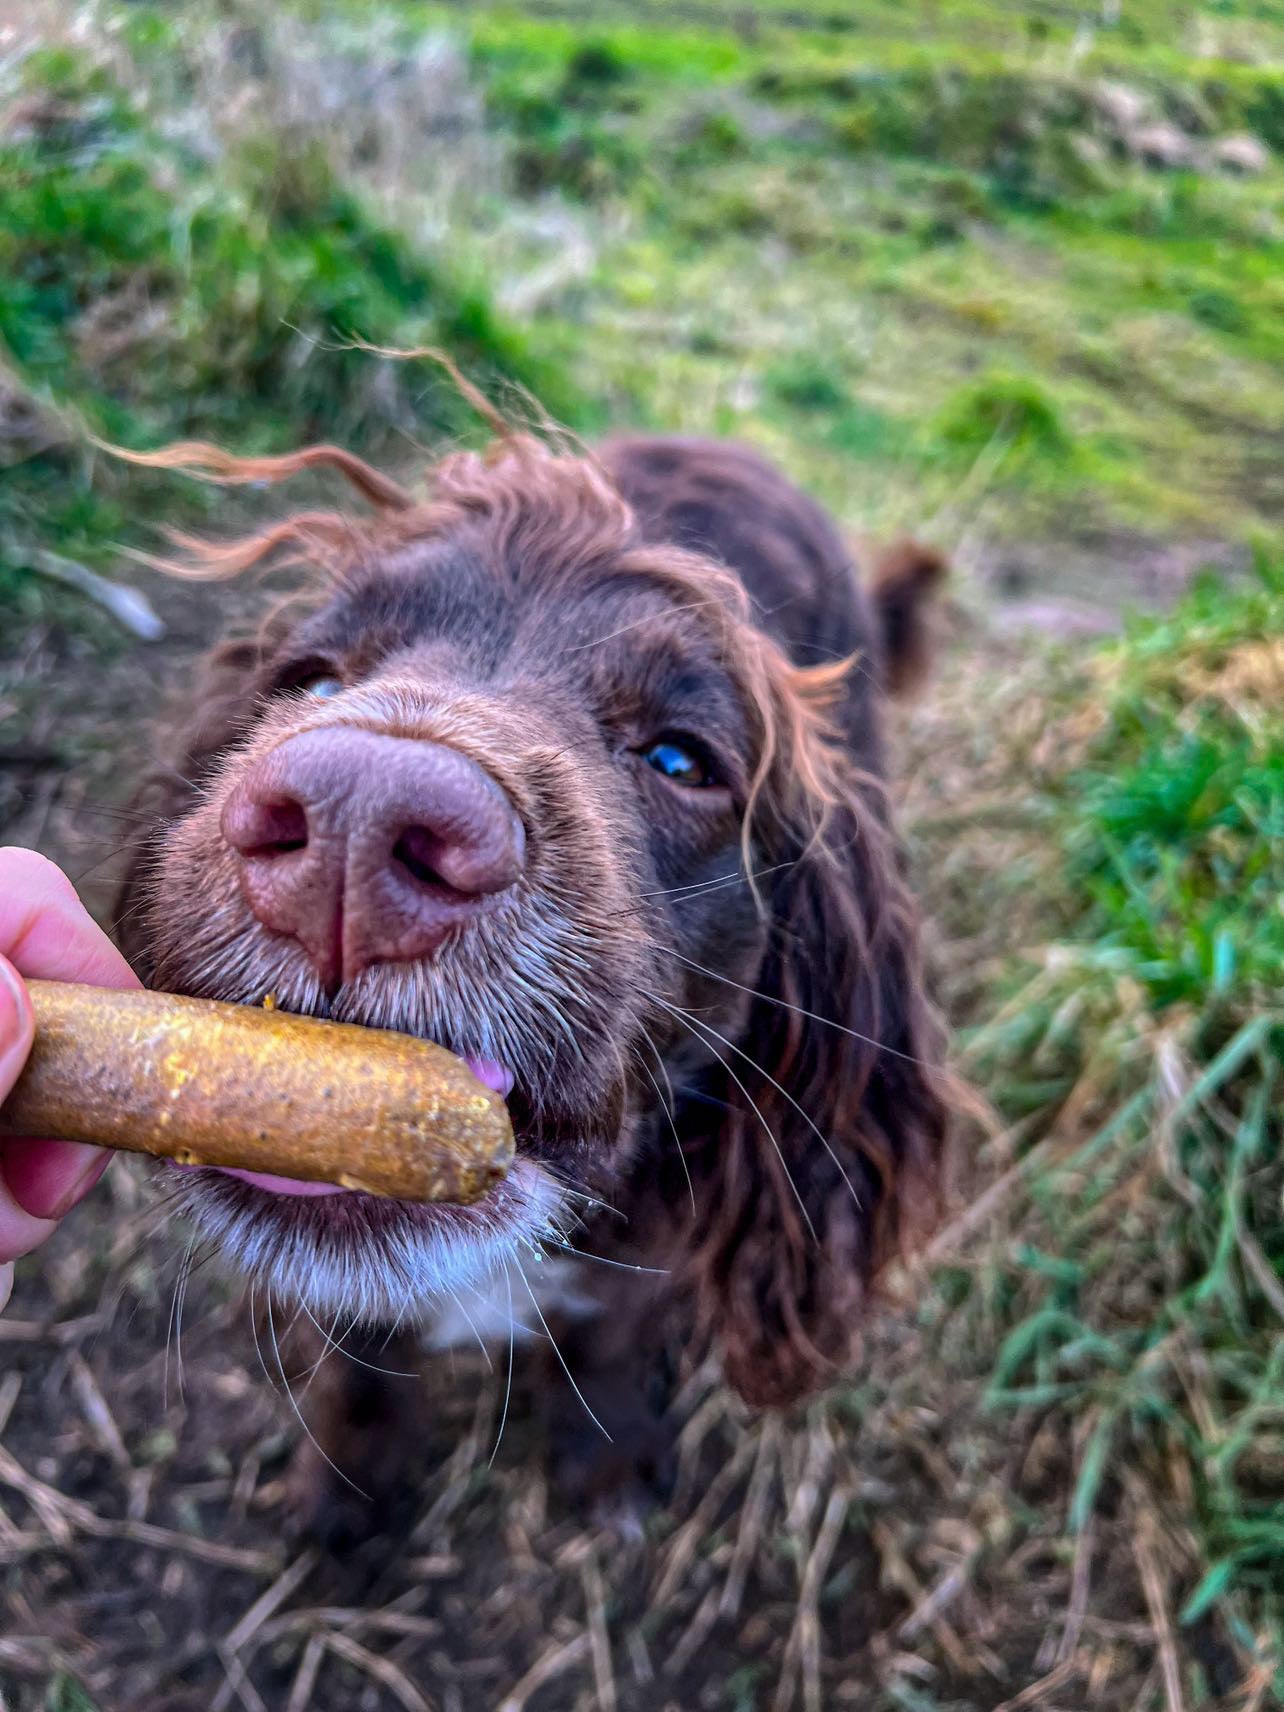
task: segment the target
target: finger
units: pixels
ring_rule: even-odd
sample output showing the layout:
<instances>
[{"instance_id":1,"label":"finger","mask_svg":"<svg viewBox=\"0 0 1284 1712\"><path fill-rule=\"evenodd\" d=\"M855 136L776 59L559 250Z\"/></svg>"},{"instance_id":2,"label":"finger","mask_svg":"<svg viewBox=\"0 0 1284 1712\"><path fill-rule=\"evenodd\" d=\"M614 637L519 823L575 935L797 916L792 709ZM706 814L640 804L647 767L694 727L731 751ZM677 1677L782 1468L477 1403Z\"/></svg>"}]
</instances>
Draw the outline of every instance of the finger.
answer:
<instances>
[{"instance_id":1,"label":"finger","mask_svg":"<svg viewBox=\"0 0 1284 1712\"><path fill-rule=\"evenodd\" d=\"M0 957L0 1100L4 1097L24 1065L33 1038L33 1023L30 1005L21 982L9 964ZM33 1248L49 1234L53 1227L47 1220L39 1217L14 1194L7 1175L9 1160L7 1147L0 1157L0 1264L9 1262ZM79 1161L74 1168L77 1176L85 1169ZM61 1195L70 1185L64 1183L57 1186ZM99 1150L85 1148L84 1152L97 1156Z\"/></svg>"},{"instance_id":2,"label":"finger","mask_svg":"<svg viewBox=\"0 0 1284 1712\"><path fill-rule=\"evenodd\" d=\"M111 1150L76 1142L27 1138L10 1139L0 1144L0 1177L13 1201L28 1214L41 1221L61 1219L96 1186L114 1156Z\"/></svg>"},{"instance_id":3,"label":"finger","mask_svg":"<svg viewBox=\"0 0 1284 1712\"><path fill-rule=\"evenodd\" d=\"M78 982L106 987L127 988L141 985L128 964L88 914L67 877L52 862L33 851L16 847L0 848L0 949L27 977Z\"/></svg>"},{"instance_id":4,"label":"finger","mask_svg":"<svg viewBox=\"0 0 1284 1712\"><path fill-rule=\"evenodd\" d=\"M67 877L44 857L28 849L0 848L0 948L26 976L116 987L138 986L131 969L86 912ZM26 1253L50 1233L52 1224L90 1191L110 1162L111 1153L78 1143L37 1140L8 1141L0 1152L0 1263ZM28 996L9 963L0 954L0 1101L10 1089L30 1049L33 1026Z\"/></svg>"},{"instance_id":5,"label":"finger","mask_svg":"<svg viewBox=\"0 0 1284 1712\"><path fill-rule=\"evenodd\" d=\"M74 1142L12 1138L0 1143L0 1176L12 1204L39 1220L59 1219L95 1185L111 1159L110 1151ZM8 960L0 954L0 1100L1 1104L20 1074L32 1045L34 1026L31 1005L23 981ZM8 1252L0 1237L0 1259Z\"/></svg>"},{"instance_id":6,"label":"finger","mask_svg":"<svg viewBox=\"0 0 1284 1712\"><path fill-rule=\"evenodd\" d=\"M48 1239L57 1228L56 1221L32 1216L15 1200L4 1178L0 1178L0 1266L22 1257Z\"/></svg>"},{"instance_id":7,"label":"finger","mask_svg":"<svg viewBox=\"0 0 1284 1712\"><path fill-rule=\"evenodd\" d=\"M7 1096L26 1062L34 1036L34 1020L29 998L21 978L4 957L0 955L0 1102Z\"/></svg>"}]
</instances>

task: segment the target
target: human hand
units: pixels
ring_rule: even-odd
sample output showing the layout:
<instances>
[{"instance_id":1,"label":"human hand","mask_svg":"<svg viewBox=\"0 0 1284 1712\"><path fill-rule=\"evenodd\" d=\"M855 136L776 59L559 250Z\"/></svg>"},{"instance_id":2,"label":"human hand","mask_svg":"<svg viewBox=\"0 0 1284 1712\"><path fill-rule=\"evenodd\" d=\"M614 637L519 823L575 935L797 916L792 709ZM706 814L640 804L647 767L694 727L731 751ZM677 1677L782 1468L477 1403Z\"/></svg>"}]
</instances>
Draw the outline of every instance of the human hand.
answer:
<instances>
[{"instance_id":1,"label":"human hand","mask_svg":"<svg viewBox=\"0 0 1284 1712\"><path fill-rule=\"evenodd\" d=\"M30 1053L34 1030L32 1012L23 977L123 988L140 986L130 967L84 909L69 879L51 862L30 849L0 848L0 1105L13 1087ZM13 1262L43 1242L57 1227L57 1222L92 1189L111 1160L111 1151L78 1143L30 1138L0 1138L0 1312L7 1302L13 1279Z\"/></svg>"}]
</instances>

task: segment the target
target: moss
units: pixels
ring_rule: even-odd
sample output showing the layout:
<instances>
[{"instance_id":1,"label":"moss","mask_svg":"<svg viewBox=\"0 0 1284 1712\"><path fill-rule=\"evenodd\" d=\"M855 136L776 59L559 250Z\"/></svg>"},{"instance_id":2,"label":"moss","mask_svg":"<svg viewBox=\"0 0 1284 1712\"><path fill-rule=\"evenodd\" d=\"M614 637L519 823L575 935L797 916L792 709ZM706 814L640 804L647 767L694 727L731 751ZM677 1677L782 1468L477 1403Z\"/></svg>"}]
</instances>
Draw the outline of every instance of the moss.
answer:
<instances>
[{"instance_id":1,"label":"moss","mask_svg":"<svg viewBox=\"0 0 1284 1712\"><path fill-rule=\"evenodd\" d=\"M995 373L965 387L949 401L939 421L939 432L944 444L972 457L998 441L1015 453L1043 457L1063 458L1072 451L1072 439L1055 404L1037 383L1021 375Z\"/></svg>"}]
</instances>

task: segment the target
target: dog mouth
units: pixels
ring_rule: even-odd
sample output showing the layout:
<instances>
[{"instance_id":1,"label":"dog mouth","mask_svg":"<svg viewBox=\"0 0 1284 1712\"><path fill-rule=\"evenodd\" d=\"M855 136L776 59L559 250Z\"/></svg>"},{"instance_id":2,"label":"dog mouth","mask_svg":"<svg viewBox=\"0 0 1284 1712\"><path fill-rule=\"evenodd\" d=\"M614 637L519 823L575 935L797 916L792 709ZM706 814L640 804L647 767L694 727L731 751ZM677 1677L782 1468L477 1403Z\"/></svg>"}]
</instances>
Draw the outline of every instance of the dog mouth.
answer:
<instances>
[{"instance_id":1,"label":"dog mouth","mask_svg":"<svg viewBox=\"0 0 1284 1712\"><path fill-rule=\"evenodd\" d=\"M266 1303L294 1303L322 1324L411 1325L463 1294L484 1291L497 1275L517 1274L566 1242L567 1190L555 1174L519 1144L518 1154L507 1174L474 1203L423 1203L238 1168L170 1166L181 1187L176 1206L197 1239L210 1242L252 1287L266 1290ZM511 1073L497 1062L461 1055L477 1078L507 1097L514 1085ZM516 1100L518 1127L523 1100Z\"/></svg>"},{"instance_id":2,"label":"dog mouth","mask_svg":"<svg viewBox=\"0 0 1284 1712\"><path fill-rule=\"evenodd\" d=\"M266 1286L269 1300L294 1301L316 1317L377 1325L418 1318L509 1267L517 1271L565 1243L569 1188L542 1158L540 1096L508 1065L456 1039L448 1046L476 1078L507 1101L517 1136L517 1156L507 1174L474 1203L423 1203L237 1167L167 1165L165 1174L179 1190L174 1206L201 1240L209 1240L248 1281ZM334 1001L281 981L272 987L281 1009L446 1043L454 1028L434 1026L434 1019L397 1000L382 982ZM262 1002L262 991L229 991L205 990L198 995L252 1005ZM478 1011L480 1034L487 1011Z\"/></svg>"}]
</instances>

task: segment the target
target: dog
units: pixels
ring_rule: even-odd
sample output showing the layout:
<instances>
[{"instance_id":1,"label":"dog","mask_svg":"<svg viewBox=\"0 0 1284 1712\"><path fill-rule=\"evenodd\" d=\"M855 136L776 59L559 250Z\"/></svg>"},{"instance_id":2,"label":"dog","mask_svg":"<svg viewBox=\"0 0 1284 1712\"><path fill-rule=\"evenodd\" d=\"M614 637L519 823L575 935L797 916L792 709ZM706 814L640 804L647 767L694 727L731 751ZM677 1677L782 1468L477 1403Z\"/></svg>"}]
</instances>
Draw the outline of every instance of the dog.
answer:
<instances>
[{"instance_id":1,"label":"dog","mask_svg":"<svg viewBox=\"0 0 1284 1712\"><path fill-rule=\"evenodd\" d=\"M685 1352L716 1350L728 1385L754 1407L783 1408L829 1384L851 1364L874 1279L939 1216L954 1105L943 1032L924 988L918 918L887 798L884 704L922 674L930 598L946 567L930 548L898 542L862 577L829 515L750 448L698 439L624 436L586 452L516 431L437 463L420 499L337 447L244 461L199 445L146 459L236 482L272 482L308 468L348 481L371 511L303 511L240 541L188 544L197 574L226 577L286 559L304 567L300 588L249 637L217 649L161 785L163 811L133 857L119 912L122 945L149 986L192 994L403 1031L445 1044L509 1101L519 1153L508 1179L475 1206L417 1205L209 1168L186 1171L178 1185L188 1218L274 1296L358 1337L447 1343L460 1316L506 1339L517 1319L555 1338L550 1439L564 1488L581 1501L662 1468L675 1324ZM312 1480L324 1486L329 1461L366 1489L383 1485L396 1422L412 1437L422 1391L342 1363L318 1387Z\"/></svg>"}]
</instances>

